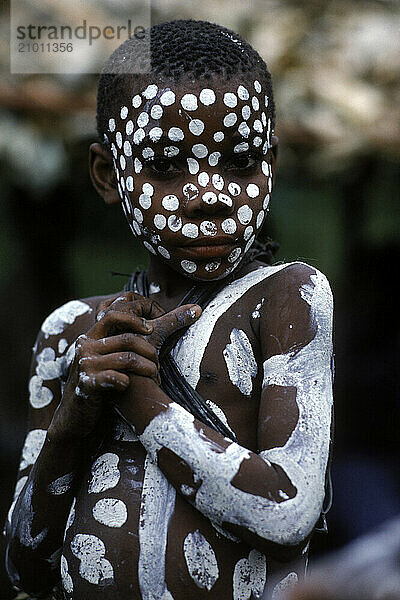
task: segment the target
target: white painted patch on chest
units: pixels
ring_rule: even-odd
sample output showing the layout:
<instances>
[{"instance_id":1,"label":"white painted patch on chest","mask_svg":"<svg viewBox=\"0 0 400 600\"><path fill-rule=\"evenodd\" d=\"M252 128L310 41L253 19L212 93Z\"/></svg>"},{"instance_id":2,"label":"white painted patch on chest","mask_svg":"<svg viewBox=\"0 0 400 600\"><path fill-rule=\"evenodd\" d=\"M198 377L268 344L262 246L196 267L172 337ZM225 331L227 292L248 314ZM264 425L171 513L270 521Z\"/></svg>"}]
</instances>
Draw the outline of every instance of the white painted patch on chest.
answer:
<instances>
[{"instance_id":1,"label":"white painted patch on chest","mask_svg":"<svg viewBox=\"0 0 400 600\"><path fill-rule=\"evenodd\" d=\"M93 517L100 523L113 528L119 528L127 521L127 508L124 502L115 498L102 498L93 506Z\"/></svg>"},{"instance_id":2,"label":"white painted patch on chest","mask_svg":"<svg viewBox=\"0 0 400 600\"><path fill-rule=\"evenodd\" d=\"M252 597L256 599L260 599L262 595L265 586L267 569L265 556L256 550L251 550L247 558L243 558L239 560L235 567L233 577L233 600L248 600Z\"/></svg>"},{"instance_id":3,"label":"white painted patch on chest","mask_svg":"<svg viewBox=\"0 0 400 600\"><path fill-rule=\"evenodd\" d=\"M104 586L113 582L114 573L112 565L105 557L106 549L104 544L97 536L86 534L76 534L71 543L71 548L72 552L80 561L79 572L82 578L91 583L98 585L100 584Z\"/></svg>"},{"instance_id":4,"label":"white painted patch on chest","mask_svg":"<svg viewBox=\"0 0 400 600\"><path fill-rule=\"evenodd\" d=\"M119 458L115 453L105 453L96 459L91 468L92 477L88 487L88 493L98 493L113 488L118 484L120 477L120 472L118 468Z\"/></svg>"},{"instance_id":5,"label":"white painted patch on chest","mask_svg":"<svg viewBox=\"0 0 400 600\"><path fill-rule=\"evenodd\" d=\"M255 360L251 344L245 332L241 330L234 328L231 333L230 338L230 342L223 351L223 354L231 382L235 386L246 396L250 396L252 391L253 379L257 374L257 364Z\"/></svg>"},{"instance_id":6,"label":"white painted patch on chest","mask_svg":"<svg viewBox=\"0 0 400 600\"><path fill-rule=\"evenodd\" d=\"M45 440L46 434L46 430L40 429L36 429L31 431L27 434L22 452L22 456L19 469L21 470L25 469L28 466L34 464L41 450Z\"/></svg>"},{"instance_id":7,"label":"white painted patch on chest","mask_svg":"<svg viewBox=\"0 0 400 600\"><path fill-rule=\"evenodd\" d=\"M47 339L51 335L56 335L63 332L67 325L71 325L76 319L78 317L88 312L92 312L92 308L87 304L78 300L74 300L67 303L57 309L48 316L43 323L41 329Z\"/></svg>"},{"instance_id":8,"label":"white painted patch on chest","mask_svg":"<svg viewBox=\"0 0 400 600\"><path fill-rule=\"evenodd\" d=\"M197 530L187 535L184 541L183 548L184 555L187 567L190 575L198 587L210 591L219 577L219 572L218 565L215 553L210 544L200 532Z\"/></svg>"}]
</instances>

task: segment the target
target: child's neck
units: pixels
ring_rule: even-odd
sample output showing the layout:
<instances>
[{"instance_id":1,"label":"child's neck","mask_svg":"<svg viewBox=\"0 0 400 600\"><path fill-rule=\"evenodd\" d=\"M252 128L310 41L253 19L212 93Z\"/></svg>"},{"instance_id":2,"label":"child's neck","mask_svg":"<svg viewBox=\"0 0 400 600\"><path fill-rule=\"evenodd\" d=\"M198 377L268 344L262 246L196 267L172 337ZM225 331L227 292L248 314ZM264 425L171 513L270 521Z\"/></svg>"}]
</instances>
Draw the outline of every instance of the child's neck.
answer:
<instances>
[{"instance_id":1,"label":"child's neck","mask_svg":"<svg viewBox=\"0 0 400 600\"><path fill-rule=\"evenodd\" d=\"M151 256L149 266L147 270L147 280L149 287L149 292L166 311L170 311L178 305L184 296L193 286L195 282L172 269L155 257Z\"/></svg>"}]
</instances>

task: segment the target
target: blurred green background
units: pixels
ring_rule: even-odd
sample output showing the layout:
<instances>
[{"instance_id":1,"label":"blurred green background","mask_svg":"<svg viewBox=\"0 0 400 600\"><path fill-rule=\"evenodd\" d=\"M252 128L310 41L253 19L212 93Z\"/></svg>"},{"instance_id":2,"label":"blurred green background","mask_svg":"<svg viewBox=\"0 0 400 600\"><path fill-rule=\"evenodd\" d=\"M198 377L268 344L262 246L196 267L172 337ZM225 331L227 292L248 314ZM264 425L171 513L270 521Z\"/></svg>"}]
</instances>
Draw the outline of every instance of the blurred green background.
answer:
<instances>
[{"instance_id":1,"label":"blurred green background","mask_svg":"<svg viewBox=\"0 0 400 600\"><path fill-rule=\"evenodd\" d=\"M399 197L400 111L399 53L400 3L374 0L349 1L231 0L152 0L152 23L178 18L202 19L220 23L240 33L260 52L272 72L277 106L277 133L280 139L279 165L269 217L270 235L281 243L277 261L304 260L328 274L336 300L335 342L336 352L336 439L333 469L335 500L329 519L330 535L315 537L314 556L340 545L399 511L398 447L399 387L399 321L395 282L398 276L400 208ZM0 285L3 299L0 317L1 345L0 390L1 463L3 470L0 505L2 519L10 505L27 412L27 382L31 348L42 321L50 311L68 299L118 291L126 279L111 272L128 273L146 264L146 256L131 235L119 208L107 208L93 190L87 172L87 145L95 139L95 106L96 76L34 76L8 74L8 10L5 6L0 14L0 57L4 66L0 86L0 165L1 188ZM2 574L0 598L8 598L11 591Z\"/></svg>"}]
</instances>

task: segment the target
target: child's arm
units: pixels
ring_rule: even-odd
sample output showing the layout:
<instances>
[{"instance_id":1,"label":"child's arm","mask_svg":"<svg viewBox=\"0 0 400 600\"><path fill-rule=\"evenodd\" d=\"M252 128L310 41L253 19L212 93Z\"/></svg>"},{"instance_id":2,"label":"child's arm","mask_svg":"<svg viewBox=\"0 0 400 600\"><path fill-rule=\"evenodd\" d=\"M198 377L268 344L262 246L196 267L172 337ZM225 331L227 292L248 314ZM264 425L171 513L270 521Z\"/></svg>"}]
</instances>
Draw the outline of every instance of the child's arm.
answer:
<instances>
[{"instance_id":1,"label":"child's arm","mask_svg":"<svg viewBox=\"0 0 400 600\"><path fill-rule=\"evenodd\" d=\"M133 387L136 393L125 393L121 406L126 417L134 424L143 444L173 485L199 510L213 521L260 550L271 549L270 543L292 547L303 542L311 532L320 513L324 496L325 475L329 451L332 395L331 359L332 355L332 300L329 285L325 277L306 265L295 264L282 276L280 293L276 294L265 309L265 316L260 319L260 334L264 355L264 384L261 398L258 428L260 453L256 454L237 444L231 442L197 420L185 410L170 400L156 384L147 378L135 377Z\"/></svg>"},{"instance_id":2,"label":"child's arm","mask_svg":"<svg viewBox=\"0 0 400 600\"><path fill-rule=\"evenodd\" d=\"M30 405L29 430L23 449L15 497L6 527L8 537L7 568L14 585L21 589L35 594L48 592L60 578L59 561L66 521L84 467L97 442L96 435L104 404L110 400L110 393L120 392L128 386L131 372L157 378L157 353L153 345L142 337L149 333L142 315L153 317L151 300L142 299L146 306L138 307L119 298L112 303L106 301L104 309L95 320L96 303L76 302L70 303L54 312L44 323L35 346L30 375ZM175 310L182 318L159 317L150 328L153 332L156 346L159 336L163 339L178 328L193 322L193 315L185 314L185 306Z\"/></svg>"}]
</instances>

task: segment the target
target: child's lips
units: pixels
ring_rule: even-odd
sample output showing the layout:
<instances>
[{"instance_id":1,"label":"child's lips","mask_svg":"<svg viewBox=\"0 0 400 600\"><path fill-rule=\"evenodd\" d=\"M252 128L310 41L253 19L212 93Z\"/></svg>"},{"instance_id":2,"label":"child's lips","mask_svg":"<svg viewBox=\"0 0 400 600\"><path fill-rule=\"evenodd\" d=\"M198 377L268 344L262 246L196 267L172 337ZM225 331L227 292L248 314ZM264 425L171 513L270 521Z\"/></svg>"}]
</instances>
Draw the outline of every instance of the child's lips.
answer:
<instances>
[{"instance_id":1,"label":"child's lips","mask_svg":"<svg viewBox=\"0 0 400 600\"><path fill-rule=\"evenodd\" d=\"M227 237L215 237L213 238L207 237L199 238L189 241L181 246L176 246L175 248L181 256L191 258L221 258L230 254L235 244L235 240Z\"/></svg>"}]
</instances>

